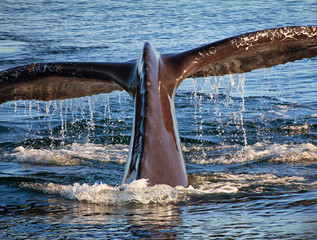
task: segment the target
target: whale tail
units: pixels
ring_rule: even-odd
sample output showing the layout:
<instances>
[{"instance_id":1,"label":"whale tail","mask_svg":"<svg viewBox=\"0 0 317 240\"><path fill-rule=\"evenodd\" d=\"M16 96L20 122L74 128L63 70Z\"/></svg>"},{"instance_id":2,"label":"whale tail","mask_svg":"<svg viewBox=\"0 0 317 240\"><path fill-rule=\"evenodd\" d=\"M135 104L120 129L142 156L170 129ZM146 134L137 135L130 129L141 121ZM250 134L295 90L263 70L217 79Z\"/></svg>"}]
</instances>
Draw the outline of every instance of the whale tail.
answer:
<instances>
[{"instance_id":1,"label":"whale tail","mask_svg":"<svg viewBox=\"0 0 317 240\"><path fill-rule=\"evenodd\" d=\"M187 186L188 182L175 116L174 103L175 92L184 79L189 78L212 76L247 72L260 68L267 68L279 64L317 56L317 27L306 27L296 26L270 29L245 34L229 38L180 53L158 54L150 44L146 42L140 57L141 58L121 63L34 63L24 66L10 69L0 72L0 104L12 100L25 99L50 100L82 97L102 93L108 93L115 90L125 90L133 97L135 105L135 112L133 132L131 139L130 149L123 181L125 182L140 178L148 178L151 185L160 184L178 185Z\"/></svg>"},{"instance_id":2,"label":"whale tail","mask_svg":"<svg viewBox=\"0 0 317 240\"><path fill-rule=\"evenodd\" d=\"M253 32L229 38L180 53L163 54L165 63L168 63L169 69L178 85L186 78L204 77L247 72L260 68L267 68L276 65L291 62L305 58L314 58L317 54L317 27L295 26L293 27L282 27ZM86 63L82 62L54 63L34 63L27 65L13 68L0 72L0 104L9 101L22 99L26 100L36 99L45 101L58 99L77 98L102 93L108 93L114 90L125 90L133 96L137 86L135 77L138 70L138 58L130 61L118 63Z\"/></svg>"}]
</instances>

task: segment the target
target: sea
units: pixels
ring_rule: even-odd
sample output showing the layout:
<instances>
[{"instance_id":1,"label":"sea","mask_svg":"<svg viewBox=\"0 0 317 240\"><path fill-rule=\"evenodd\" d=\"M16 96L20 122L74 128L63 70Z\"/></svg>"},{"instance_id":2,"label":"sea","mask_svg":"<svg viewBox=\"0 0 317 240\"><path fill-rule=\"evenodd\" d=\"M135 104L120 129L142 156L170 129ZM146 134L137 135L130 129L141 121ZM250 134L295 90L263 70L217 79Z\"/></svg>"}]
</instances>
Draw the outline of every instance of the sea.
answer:
<instances>
[{"instance_id":1,"label":"sea","mask_svg":"<svg viewBox=\"0 0 317 240\"><path fill-rule=\"evenodd\" d=\"M176 114L189 181L189 187L172 187L165 185L148 186L146 178L121 185L132 132L134 109L132 98L124 90L82 98L50 101L24 100L6 102L0 105L0 239L232 239L317 239L317 57L246 73L185 80L178 89L175 99ZM138 58L146 41L150 42L161 53L179 52L240 34L275 27L299 25L317 25L317 0L270 0L266 1L226 0L203 1L181 0L154 1L102 0L0 0L0 70L37 62L119 62Z\"/></svg>"}]
</instances>

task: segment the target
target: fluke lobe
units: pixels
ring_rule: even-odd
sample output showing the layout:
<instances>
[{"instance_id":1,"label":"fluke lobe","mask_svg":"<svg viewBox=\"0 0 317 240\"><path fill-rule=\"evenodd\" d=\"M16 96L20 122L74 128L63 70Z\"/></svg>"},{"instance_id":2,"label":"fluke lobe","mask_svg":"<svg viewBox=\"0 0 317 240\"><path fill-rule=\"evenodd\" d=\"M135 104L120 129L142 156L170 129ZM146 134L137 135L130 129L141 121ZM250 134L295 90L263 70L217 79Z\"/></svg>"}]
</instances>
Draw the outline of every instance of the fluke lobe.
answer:
<instances>
[{"instance_id":1,"label":"fluke lobe","mask_svg":"<svg viewBox=\"0 0 317 240\"><path fill-rule=\"evenodd\" d=\"M159 54L150 43L145 43L139 58L125 62L117 63L89 63L79 62L35 63L10 69L0 72L0 104L11 100L26 99L48 100L74 98L103 93L108 93L114 90L126 90L134 100L135 111L133 131L131 139L130 148L122 183L143 178L148 179L150 185L161 184L187 186L188 182L175 115L174 101L176 90L185 78L190 78L212 76L219 76L227 74L248 72L254 69L265 68L305 58L311 58L317 56L317 28L313 26L295 26L270 29L244 34L226 39L183 52L168 54Z\"/></svg>"}]
</instances>

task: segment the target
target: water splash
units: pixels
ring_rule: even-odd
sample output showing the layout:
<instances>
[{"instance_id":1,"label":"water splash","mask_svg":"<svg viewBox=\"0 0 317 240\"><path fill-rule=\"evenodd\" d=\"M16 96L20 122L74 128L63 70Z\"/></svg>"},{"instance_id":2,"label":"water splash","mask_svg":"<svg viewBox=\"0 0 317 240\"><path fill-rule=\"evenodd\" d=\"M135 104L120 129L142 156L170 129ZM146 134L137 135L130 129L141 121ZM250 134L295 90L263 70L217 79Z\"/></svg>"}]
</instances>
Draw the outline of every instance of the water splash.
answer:
<instances>
[{"instance_id":1,"label":"water splash","mask_svg":"<svg viewBox=\"0 0 317 240\"><path fill-rule=\"evenodd\" d=\"M102 205L109 205L122 206L130 204L140 204L144 205L153 204L163 205L188 201L192 198L197 198L197 197L210 199L210 194L217 196L217 195L234 194L245 191L259 193L267 191L267 187L273 184L284 185L284 187L296 188L301 189L315 187L317 182L307 183L305 178L296 176L288 177L279 177L273 174L254 174L256 175L245 174L215 173L212 177L201 175L197 175L195 181L200 182L195 188L191 186L186 188L179 186L174 188L163 184L149 187L147 179L141 179L133 181L132 183L114 187L101 182L90 185L85 183L83 184L76 183L72 185L66 185L54 183L32 183L24 182L20 184L20 187L41 191L50 194L57 194L69 199L90 203Z\"/></svg>"},{"instance_id":2,"label":"water splash","mask_svg":"<svg viewBox=\"0 0 317 240\"><path fill-rule=\"evenodd\" d=\"M12 152L4 153L3 157L11 161L39 165L71 166L82 165L82 164L86 165L94 161L105 163L113 162L119 164L124 164L128 153L129 147L128 145L123 145L119 144L113 145L107 145L105 146L100 144L86 143L82 144L78 143L73 143L73 144L65 146L61 148L37 149L20 146L15 148Z\"/></svg>"},{"instance_id":3,"label":"water splash","mask_svg":"<svg viewBox=\"0 0 317 240\"><path fill-rule=\"evenodd\" d=\"M37 183L22 183L20 187L35 189L51 194L58 194L66 198L91 203L106 205L113 205L120 206L133 203L146 204L158 203L161 204L171 203L177 201L178 197L178 190L167 185L157 185L153 187L148 187L148 183L146 179L142 179L131 182L131 184L126 184L121 186L115 187L102 183L96 183L92 185L75 183L74 185L64 185L52 183L45 184Z\"/></svg>"},{"instance_id":4,"label":"water splash","mask_svg":"<svg viewBox=\"0 0 317 240\"><path fill-rule=\"evenodd\" d=\"M162 205L185 201L188 201L191 197L198 196L223 193L225 194L238 192L238 189L244 185L231 185L227 183L203 184L201 188L195 189L191 186L187 188L179 186L174 188L167 185L162 184L149 187L147 179L139 179L141 180L136 180L129 184L125 184L121 186L113 187L103 183L96 183L92 185L76 183L72 185L64 185L52 183L45 184L41 183L21 183L20 187L38 190L50 194L57 194L69 199L91 203L105 205L112 205L121 206L133 203L134 204L141 204L145 205L150 204L157 204Z\"/></svg>"},{"instance_id":5,"label":"water splash","mask_svg":"<svg viewBox=\"0 0 317 240\"><path fill-rule=\"evenodd\" d=\"M226 164L241 163L264 160L269 162L302 163L313 163L317 162L317 146L313 144L309 143L295 144L277 144L259 143L255 143L257 144L247 146L236 152L229 153L230 149L225 148L232 148L232 146L220 146L221 149L219 150L212 147L204 146L205 150L201 150L199 146L194 146L188 147L183 150L186 152L197 151L212 152L219 151L223 153L219 156L215 156L208 154L209 158L199 158L193 157L190 161L197 164Z\"/></svg>"}]
</instances>

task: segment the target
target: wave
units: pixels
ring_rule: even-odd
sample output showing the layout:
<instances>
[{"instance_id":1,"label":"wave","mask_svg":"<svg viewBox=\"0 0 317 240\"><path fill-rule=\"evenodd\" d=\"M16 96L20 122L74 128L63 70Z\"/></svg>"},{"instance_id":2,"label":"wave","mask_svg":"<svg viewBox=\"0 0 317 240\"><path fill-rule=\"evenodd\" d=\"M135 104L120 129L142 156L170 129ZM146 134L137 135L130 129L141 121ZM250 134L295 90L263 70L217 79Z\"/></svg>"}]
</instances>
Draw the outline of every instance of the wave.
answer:
<instances>
[{"instance_id":1,"label":"wave","mask_svg":"<svg viewBox=\"0 0 317 240\"><path fill-rule=\"evenodd\" d=\"M28 148L21 146L15 148L12 152L4 154L4 157L13 161L26 163L33 164L48 165L65 166L73 166L83 164L89 164L89 162L96 161L105 163L110 162L115 162L119 164L125 164L127 154L130 146L118 144L114 145L105 145L89 143L80 144L78 143L74 143L63 148L53 149L40 149Z\"/></svg>"},{"instance_id":2,"label":"wave","mask_svg":"<svg viewBox=\"0 0 317 240\"><path fill-rule=\"evenodd\" d=\"M178 190L167 185L157 185L152 187L148 187L148 182L144 179L139 179L141 180L134 181L130 184L114 187L103 183L96 183L92 185L76 183L72 185L64 185L52 183L45 184L41 183L21 183L20 187L38 190L51 194L57 194L67 198L90 203L106 205L118 205L116 206L126 205L132 203L139 203L143 204L158 203L163 204L177 201L178 197Z\"/></svg>"},{"instance_id":3,"label":"wave","mask_svg":"<svg viewBox=\"0 0 317 240\"><path fill-rule=\"evenodd\" d=\"M255 161L263 161L293 163L297 162L306 163L310 163L317 162L317 146L311 143L293 144L279 144L258 143L244 147L226 145L217 147L211 146L183 146L183 150L186 155L186 160L192 163L199 164L226 164L243 163ZM83 164L88 164L94 161L105 163L110 163L125 164L130 146L122 144L116 144L106 145L90 143L74 143L61 148L51 149L37 149L20 146L15 148L12 152L4 153L3 158L12 161L34 164L64 166L73 166Z\"/></svg>"},{"instance_id":4,"label":"wave","mask_svg":"<svg viewBox=\"0 0 317 240\"><path fill-rule=\"evenodd\" d=\"M306 163L317 162L317 146L311 143L293 144L278 144L256 143L256 144L244 147L234 153L227 153L220 156L216 157L211 156L209 157L204 154L204 158L194 158L190 160L192 163L201 164L225 164L242 163L249 162L257 160L260 161L264 160L274 162L281 162L292 163L297 162ZM194 149L197 151L206 152L211 151L210 147L198 147L188 147L185 152L189 152ZM229 147L227 146L222 146L224 149Z\"/></svg>"},{"instance_id":5,"label":"wave","mask_svg":"<svg viewBox=\"0 0 317 240\"><path fill-rule=\"evenodd\" d=\"M212 181L210 181L210 176L199 175L195 177L200 183L196 187L190 186L186 188L179 186L174 188L163 184L152 186L148 186L148 181L145 179L136 180L129 184L114 187L101 182L92 185L76 183L72 185L65 185L54 183L30 183L24 182L20 184L20 187L30 189L41 191L45 193L60 195L68 199L95 204L106 205L112 205L121 206L131 204L157 204L162 205L186 201L198 197L210 199L211 194L215 196L227 194L235 194L239 192L245 192L262 193L267 191L267 186L271 186L275 184L287 186L294 190L295 188L302 189L308 187L316 187L317 181L309 183L305 183L306 179L302 177L295 176L279 177L273 174L257 174L253 175L249 174L216 173L212 175Z\"/></svg>"},{"instance_id":6,"label":"wave","mask_svg":"<svg viewBox=\"0 0 317 240\"><path fill-rule=\"evenodd\" d=\"M103 183L97 183L90 185L85 183L83 184L76 183L72 185L64 185L53 183L21 183L19 187L41 191L50 194L55 194L60 195L68 199L90 203L104 205L112 205L121 206L131 204L141 204L145 205L150 204L157 204L162 205L186 201L193 197L214 194L226 194L237 193L240 186L234 186L233 184L223 183L209 184L202 185L201 189L190 186L186 188L179 186L174 188L164 184L152 186L148 186L148 181L145 179L140 179L132 182L132 183L114 187Z\"/></svg>"},{"instance_id":7,"label":"wave","mask_svg":"<svg viewBox=\"0 0 317 240\"><path fill-rule=\"evenodd\" d=\"M98 169L92 169L92 173L96 175L96 178L73 179L77 182L67 182L59 181L60 176L44 178L33 173L30 179L19 177L19 187L61 196L68 199L95 204L122 206L130 204L140 204L144 205L153 204L164 205L192 201L207 201L227 195L243 194L266 194L267 192L304 191L317 188L317 181L308 174L299 175L289 172L262 173L258 171L251 173L241 172L235 173L223 171L215 173L211 167L204 172L189 174L190 186L186 188L182 187L172 187L165 185L148 186L148 181L144 179L136 180L129 184L115 185L117 180L113 183L107 179L108 175L101 175L108 184L101 182ZM186 160L198 164L228 164L245 163L257 161L280 161L288 163L298 162L303 163L317 162L317 146L310 143L297 144L278 144L256 143L255 145L247 146L237 151L235 146L188 146L183 148L186 154L197 151L201 159L189 155ZM5 153L5 160L38 165L72 166L93 164L95 162L124 164L129 149L128 145L117 144L113 145L105 145L89 143L76 143L55 149L34 149L21 146L14 149L14 151ZM221 154L217 157L211 154L200 154L200 151L217 151ZM113 175L114 168L102 168L103 173L110 171L109 176Z\"/></svg>"}]
</instances>

